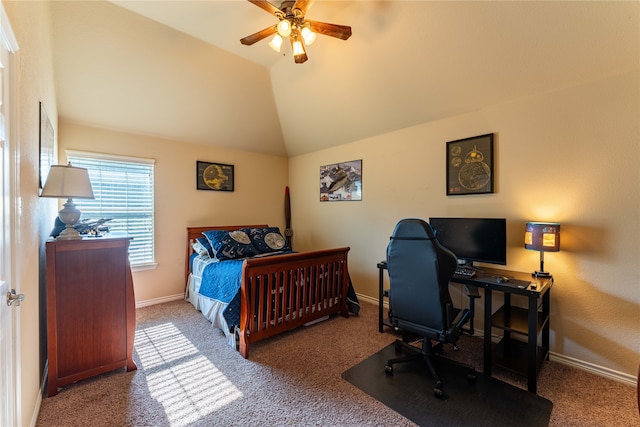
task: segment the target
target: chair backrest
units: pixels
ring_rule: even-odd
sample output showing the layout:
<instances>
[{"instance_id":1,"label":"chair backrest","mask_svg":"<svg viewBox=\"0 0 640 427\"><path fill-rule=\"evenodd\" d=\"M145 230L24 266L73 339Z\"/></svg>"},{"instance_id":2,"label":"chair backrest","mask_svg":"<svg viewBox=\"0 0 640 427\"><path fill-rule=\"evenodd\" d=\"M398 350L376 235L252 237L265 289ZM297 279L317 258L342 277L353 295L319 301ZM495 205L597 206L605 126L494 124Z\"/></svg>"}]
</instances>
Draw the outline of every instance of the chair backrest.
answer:
<instances>
[{"instance_id":1,"label":"chair backrest","mask_svg":"<svg viewBox=\"0 0 640 427\"><path fill-rule=\"evenodd\" d=\"M449 282L456 268L457 262L456 256L437 241L429 224L421 219L403 219L397 223L387 249L387 265L390 282L389 299L392 314L391 320L394 325L415 333L427 334L431 330L443 333L449 329L451 325L447 323L447 307L451 305L451 298L449 292Z\"/></svg>"}]
</instances>

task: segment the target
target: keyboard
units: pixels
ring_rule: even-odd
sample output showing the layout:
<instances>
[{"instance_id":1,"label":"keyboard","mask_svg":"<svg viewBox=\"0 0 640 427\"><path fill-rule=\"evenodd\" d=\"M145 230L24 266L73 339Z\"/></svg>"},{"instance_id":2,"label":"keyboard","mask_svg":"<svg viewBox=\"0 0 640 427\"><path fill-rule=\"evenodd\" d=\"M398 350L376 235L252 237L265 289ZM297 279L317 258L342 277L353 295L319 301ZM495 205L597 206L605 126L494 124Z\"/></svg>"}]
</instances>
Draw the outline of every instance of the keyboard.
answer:
<instances>
[{"instance_id":1,"label":"keyboard","mask_svg":"<svg viewBox=\"0 0 640 427\"><path fill-rule=\"evenodd\" d=\"M461 267L457 267L454 273L454 276L456 276L460 278L471 278L475 276L476 272L475 270L465 268Z\"/></svg>"}]
</instances>

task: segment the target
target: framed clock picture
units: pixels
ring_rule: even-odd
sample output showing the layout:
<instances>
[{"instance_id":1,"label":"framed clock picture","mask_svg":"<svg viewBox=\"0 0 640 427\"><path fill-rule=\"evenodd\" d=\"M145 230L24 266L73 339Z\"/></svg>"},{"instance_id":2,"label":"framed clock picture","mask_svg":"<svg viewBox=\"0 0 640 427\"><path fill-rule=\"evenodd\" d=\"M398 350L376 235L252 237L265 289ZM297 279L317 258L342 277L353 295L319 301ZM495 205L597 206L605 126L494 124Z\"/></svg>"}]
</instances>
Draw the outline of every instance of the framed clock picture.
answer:
<instances>
[{"instance_id":1,"label":"framed clock picture","mask_svg":"<svg viewBox=\"0 0 640 427\"><path fill-rule=\"evenodd\" d=\"M479 136L447 142L446 151L446 195L486 194L494 192L493 134L488 134Z\"/></svg>"},{"instance_id":2,"label":"framed clock picture","mask_svg":"<svg viewBox=\"0 0 640 427\"><path fill-rule=\"evenodd\" d=\"M197 161L196 170L196 189L201 190L226 191L234 191L234 165Z\"/></svg>"}]
</instances>

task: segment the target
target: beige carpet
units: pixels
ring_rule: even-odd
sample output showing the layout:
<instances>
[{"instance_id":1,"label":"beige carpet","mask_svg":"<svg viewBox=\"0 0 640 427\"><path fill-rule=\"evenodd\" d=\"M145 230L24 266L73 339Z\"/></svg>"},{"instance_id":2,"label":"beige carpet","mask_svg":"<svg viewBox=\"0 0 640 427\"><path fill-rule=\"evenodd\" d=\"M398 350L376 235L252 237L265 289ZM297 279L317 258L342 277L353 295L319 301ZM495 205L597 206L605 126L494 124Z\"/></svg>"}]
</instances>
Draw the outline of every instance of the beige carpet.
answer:
<instances>
[{"instance_id":1,"label":"beige carpet","mask_svg":"<svg viewBox=\"0 0 640 427\"><path fill-rule=\"evenodd\" d=\"M253 345L249 360L242 359L239 354L227 346L224 337L186 302L178 301L137 309L138 320L134 356L139 370L129 373L119 371L64 387L57 396L43 399L37 426L211 426L215 425L322 426L414 426L411 422L342 379L343 372L392 342L395 336L377 332L377 307L363 302L360 316L347 319L339 317ZM552 362L545 362L539 377L539 394L554 402L550 426L640 426L636 401L635 388ZM456 357L467 357L480 371L482 354L480 339L464 337ZM525 389L524 379L497 372L496 377Z\"/></svg>"}]
</instances>

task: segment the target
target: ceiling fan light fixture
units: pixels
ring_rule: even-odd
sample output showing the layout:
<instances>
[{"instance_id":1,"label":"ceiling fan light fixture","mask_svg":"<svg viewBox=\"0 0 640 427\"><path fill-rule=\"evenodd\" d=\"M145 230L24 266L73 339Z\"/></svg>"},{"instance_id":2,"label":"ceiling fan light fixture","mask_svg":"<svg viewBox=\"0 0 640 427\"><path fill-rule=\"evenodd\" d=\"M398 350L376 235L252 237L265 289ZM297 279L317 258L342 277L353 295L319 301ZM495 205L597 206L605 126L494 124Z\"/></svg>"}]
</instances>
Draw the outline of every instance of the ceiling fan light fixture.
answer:
<instances>
[{"instance_id":1,"label":"ceiling fan light fixture","mask_svg":"<svg viewBox=\"0 0 640 427\"><path fill-rule=\"evenodd\" d=\"M292 25L288 19L281 19L277 25L277 31L280 36L284 38L288 37L291 33L292 29Z\"/></svg>"},{"instance_id":2,"label":"ceiling fan light fixture","mask_svg":"<svg viewBox=\"0 0 640 427\"><path fill-rule=\"evenodd\" d=\"M300 32L296 30L292 34L290 38L291 45L292 49L292 53L294 58L294 62L298 64L302 64L308 60L308 56L307 56L304 44L301 39Z\"/></svg>"},{"instance_id":3,"label":"ceiling fan light fixture","mask_svg":"<svg viewBox=\"0 0 640 427\"><path fill-rule=\"evenodd\" d=\"M350 26L329 23L317 21L306 20L305 15L315 0L280 0L282 4L278 7L273 4L274 0L247 0L251 3L275 17L279 21L271 26L244 37L239 41L244 45L250 46L268 37L274 36L268 44L275 51L280 52L284 39L289 38L295 62L301 64L309 60L305 48L314 42L318 34L344 40L350 39L352 31Z\"/></svg>"},{"instance_id":4,"label":"ceiling fan light fixture","mask_svg":"<svg viewBox=\"0 0 640 427\"><path fill-rule=\"evenodd\" d=\"M281 47L283 42L283 38L278 34L276 34L268 44L274 51L279 52L281 51Z\"/></svg>"},{"instance_id":5,"label":"ceiling fan light fixture","mask_svg":"<svg viewBox=\"0 0 640 427\"><path fill-rule=\"evenodd\" d=\"M294 40L293 43L293 55L295 56L299 56L304 54L305 52L302 42L299 40Z\"/></svg>"},{"instance_id":6,"label":"ceiling fan light fixture","mask_svg":"<svg viewBox=\"0 0 640 427\"><path fill-rule=\"evenodd\" d=\"M310 45L314 42L316 38L316 34L306 26L304 27L303 27L301 31L301 35L304 40L305 44L308 46Z\"/></svg>"}]
</instances>

